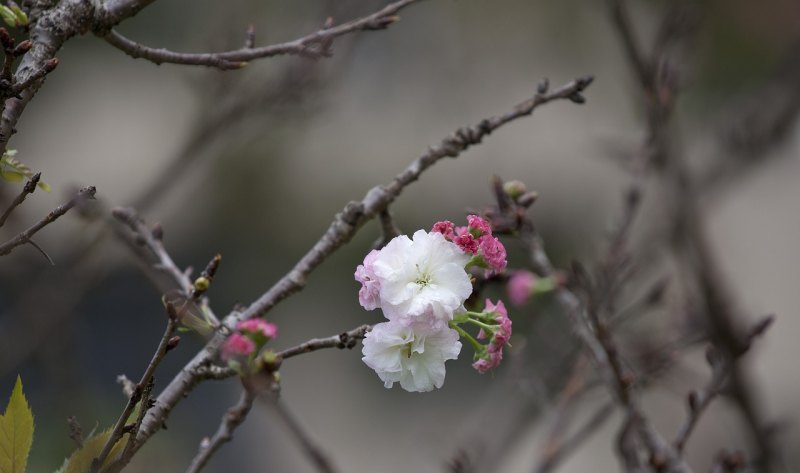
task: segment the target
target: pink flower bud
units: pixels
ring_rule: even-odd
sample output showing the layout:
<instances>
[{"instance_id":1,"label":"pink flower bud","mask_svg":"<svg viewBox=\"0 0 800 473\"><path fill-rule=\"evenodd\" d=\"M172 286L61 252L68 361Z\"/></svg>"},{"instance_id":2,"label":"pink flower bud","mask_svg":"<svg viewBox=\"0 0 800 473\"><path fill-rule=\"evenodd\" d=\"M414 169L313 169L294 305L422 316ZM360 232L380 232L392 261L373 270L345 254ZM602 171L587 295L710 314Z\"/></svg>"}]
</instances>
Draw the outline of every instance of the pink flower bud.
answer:
<instances>
[{"instance_id":1,"label":"pink flower bud","mask_svg":"<svg viewBox=\"0 0 800 473\"><path fill-rule=\"evenodd\" d=\"M452 241L455 237L454 228L454 224L449 221L440 221L435 223L432 229L432 232L436 232L441 233L445 236L445 238Z\"/></svg>"},{"instance_id":2,"label":"pink flower bud","mask_svg":"<svg viewBox=\"0 0 800 473\"><path fill-rule=\"evenodd\" d=\"M496 351L492 352L488 352L482 357L475 361L471 366L479 372L479 373L484 374L492 369L496 367L501 363L503 356L502 351Z\"/></svg>"},{"instance_id":3,"label":"pink flower bud","mask_svg":"<svg viewBox=\"0 0 800 473\"><path fill-rule=\"evenodd\" d=\"M464 233L453 240L455 244L459 246L460 249L466 253L473 254L478 253L479 243L472 235L468 233Z\"/></svg>"},{"instance_id":4,"label":"pink flower bud","mask_svg":"<svg viewBox=\"0 0 800 473\"><path fill-rule=\"evenodd\" d=\"M221 349L221 356L223 360L227 361L232 359L248 357L255 351L256 347L255 343L249 338L239 333L234 333L225 341Z\"/></svg>"},{"instance_id":5,"label":"pink flower bud","mask_svg":"<svg viewBox=\"0 0 800 473\"><path fill-rule=\"evenodd\" d=\"M492 233L490 225L482 218L476 215L468 215L467 217L469 232L478 237L485 235L491 235Z\"/></svg>"},{"instance_id":6,"label":"pink flower bud","mask_svg":"<svg viewBox=\"0 0 800 473\"><path fill-rule=\"evenodd\" d=\"M242 321L237 324L236 328L245 335L249 335L257 340L253 341L264 343L269 340L276 338L277 334L277 325L267 322L262 319L250 319L248 320ZM257 339L264 339L262 341Z\"/></svg>"},{"instance_id":7,"label":"pink flower bud","mask_svg":"<svg viewBox=\"0 0 800 473\"><path fill-rule=\"evenodd\" d=\"M507 255L504 245L497 238L487 234L479 238L480 254L493 271L500 272L504 270L507 264Z\"/></svg>"},{"instance_id":8,"label":"pink flower bud","mask_svg":"<svg viewBox=\"0 0 800 473\"><path fill-rule=\"evenodd\" d=\"M516 306L524 305L529 299L533 293L534 288L537 280L536 276L531 272L524 270L519 270L514 272L507 282L507 292L512 303Z\"/></svg>"}]
</instances>

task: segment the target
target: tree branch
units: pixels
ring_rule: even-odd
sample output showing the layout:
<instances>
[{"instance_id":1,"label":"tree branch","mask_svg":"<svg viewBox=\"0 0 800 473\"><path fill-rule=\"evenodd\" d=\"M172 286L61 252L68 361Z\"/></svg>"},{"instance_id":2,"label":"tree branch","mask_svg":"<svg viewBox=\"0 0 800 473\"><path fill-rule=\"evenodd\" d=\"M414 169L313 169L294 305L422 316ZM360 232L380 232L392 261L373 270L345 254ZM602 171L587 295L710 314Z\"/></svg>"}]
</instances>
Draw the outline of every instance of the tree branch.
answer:
<instances>
[{"instance_id":1,"label":"tree branch","mask_svg":"<svg viewBox=\"0 0 800 473\"><path fill-rule=\"evenodd\" d=\"M32 194L35 190L41 176L41 173L36 173L28 180L20 192L0 218L0 227L2 227L12 212L26 199L27 195Z\"/></svg>"},{"instance_id":2,"label":"tree branch","mask_svg":"<svg viewBox=\"0 0 800 473\"><path fill-rule=\"evenodd\" d=\"M173 315L170 313L164 333L150 362L141 378L140 382L134 386L134 389L128 400L126 406L117 421L112 432L103 448L96 458L93 459L89 473L96 473L100 468L115 445L121 438L124 433L124 428L127 421L139 401L143 400L142 396L148 384L150 384L153 378L153 374L170 347L170 341L176 327L176 321ZM147 407L143 402L139 409L147 411Z\"/></svg>"},{"instance_id":3,"label":"tree branch","mask_svg":"<svg viewBox=\"0 0 800 473\"><path fill-rule=\"evenodd\" d=\"M210 439L206 438L201 443L198 452L189 465L185 473L196 473L202 470L215 452L225 443L229 442L233 437L233 432L243 423L251 409L256 396L248 389L243 387L239 402L226 411L215 434Z\"/></svg>"},{"instance_id":4,"label":"tree branch","mask_svg":"<svg viewBox=\"0 0 800 473\"><path fill-rule=\"evenodd\" d=\"M334 39L347 34L359 31L384 29L399 20L398 12L403 8L421 0L402 0L390 4L379 11L367 16L336 26L325 27L315 32L295 40L262 47L251 47L247 45L239 49L214 53L181 53L159 48L148 47L127 38L116 31L98 32L108 43L134 58L142 58L157 64L167 63L189 65L198 65L218 68L223 70L236 69L246 66L248 61L282 55L297 55L314 58L331 56L330 48Z\"/></svg>"},{"instance_id":5,"label":"tree branch","mask_svg":"<svg viewBox=\"0 0 800 473\"><path fill-rule=\"evenodd\" d=\"M0 245L0 256L10 254L16 247L30 242L33 235L65 214L75 206L88 199L93 199L96 192L95 187L91 186L82 189L72 198L67 202L59 206L33 225L10 240Z\"/></svg>"},{"instance_id":6,"label":"tree branch","mask_svg":"<svg viewBox=\"0 0 800 473\"><path fill-rule=\"evenodd\" d=\"M293 269L241 314L235 313L225 319L225 330L218 331L206 345L173 379L158 397L155 405L148 413L139 432L138 438L140 446L159 429L171 411L195 385L204 379L205 369L215 357L219 348L226 338L228 327L233 327L237 321L262 315L282 300L302 289L308 276L329 255L350 240L361 226L387 208L400 194L405 187L417 180L424 171L444 157L456 157L468 148L481 142L484 137L498 128L514 120L531 114L538 107L554 100L567 99L580 103L583 99L581 93L593 80L588 77L573 81L549 93L545 91L538 93L532 98L518 105L510 112L484 120L474 126L460 129L426 152L401 173L389 184L375 187L366 194L362 201L348 204L321 238Z\"/></svg>"},{"instance_id":7,"label":"tree branch","mask_svg":"<svg viewBox=\"0 0 800 473\"><path fill-rule=\"evenodd\" d=\"M302 354L328 348L349 349L354 348L358 341L365 339L366 333L371 330L372 326L368 325L361 325L355 329L325 338L315 338L296 346L281 351L276 354L279 359L285 359Z\"/></svg>"}]
</instances>

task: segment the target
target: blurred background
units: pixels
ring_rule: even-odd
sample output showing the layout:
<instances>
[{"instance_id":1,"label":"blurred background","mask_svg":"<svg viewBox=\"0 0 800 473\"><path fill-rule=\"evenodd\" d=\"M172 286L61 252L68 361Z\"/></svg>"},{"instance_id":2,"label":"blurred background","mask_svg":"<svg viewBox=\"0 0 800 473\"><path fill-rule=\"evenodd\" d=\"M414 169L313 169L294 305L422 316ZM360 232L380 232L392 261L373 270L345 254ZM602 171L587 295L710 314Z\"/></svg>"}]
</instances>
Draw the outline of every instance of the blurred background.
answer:
<instances>
[{"instance_id":1,"label":"blurred background","mask_svg":"<svg viewBox=\"0 0 800 473\"><path fill-rule=\"evenodd\" d=\"M32 195L3 230L7 239L65 200L76 187L96 185L100 213L114 206L134 206L149 223L162 222L165 245L179 265L200 271L216 252L224 258L209 295L217 315L256 299L310 248L345 204L386 181L456 128L505 111L533 95L545 76L554 87L587 73L596 76L583 107L561 100L501 129L457 159L440 161L391 206L399 227L408 234L444 219L462 222L466 209L492 204L491 176L520 180L541 195L530 212L556 265L597 262L607 244L609 226L621 216L623 186L631 179L620 162L638 152L647 133L643 99L603 1L435 0L413 5L386 31L360 33L336 40L331 59L271 58L228 72L134 60L92 35L70 41L58 56L61 63L23 115L10 147L54 189ZM674 117L675 145L708 189L700 205L713 249L740 312L754 320L767 313L777 314L775 327L756 343L745 359L765 418L774 425L783 448L799 444L795 415L800 409L797 357L800 255L798 130L794 119L800 106L800 53L797 47L800 5L789 1L708 1L688 3L695 29L677 65L682 83ZM570 376L575 344L566 321L546 297L510 311L517 336L510 360L493 375L480 375L470 367L470 350L449 363L444 388L424 395L386 388L360 360L360 351L321 351L293 359L282 366L282 397L293 414L343 472L453 471L453 458L476 465L475 471L531 472L543 454L543 438L557 410L557 394ZM165 317L160 299L129 250L108 231L104 214L83 217L74 211L41 232L36 240L57 263L51 267L33 247L20 247L0 264L0 399L4 403L19 373L37 420L30 471L54 471L74 448L65 418L75 416L86 431L112 425L125 403L116 375L139 379L163 330ZM329 15L338 23L373 12L386 3L372 0L192 1L160 0L120 26L119 31L144 44L181 51L209 51L241 46L249 23L255 26L257 45L294 39L319 28ZM374 221L313 274L306 289L269 312L268 319L280 326L276 349L379 321L381 314L360 309L353 272L380 233ZM167 425L139 454L129 471L183 471L203 438L216 430L221 414L239 398L237 381L201 384L172 414ZM270 410L257 408L206 471L314 471ZM659 429L671 438L684 416L686 393L708 382L702 344L687 344L647 387L644 406ZM749 450L750 439L736 408L723 397L712 405L688 447L688 459L698 472L707 470L720 447ZM559 467L565 472L618 470L615 447L621 417L613 413L601 429ZM646 335L667 342L685 327L678 295L669 290L662 304L637 316L636 325L620 333L632 346ZM645 47L653 43L660 18L680 1L630 0L634 28ZM644 209L634 228L639 247L649 248L665 218L659 189L648 187ZM198 335L186 334L155 375L158 391L204 343ZM576 419L588 419L610 399L603 387L590 391L575 410ZM528 262L510 239L509 268L525 267ZM800 466L799 451L785 448L783 459L791 472ZM638 284L660 277L670 265L660 261ZM9 203L20 187L2 182L2 198ZM671 271L670 285L680 284L680 271ZM490 295L503 297L502 287L492 286Z\"/></svg>"}]
</instances>

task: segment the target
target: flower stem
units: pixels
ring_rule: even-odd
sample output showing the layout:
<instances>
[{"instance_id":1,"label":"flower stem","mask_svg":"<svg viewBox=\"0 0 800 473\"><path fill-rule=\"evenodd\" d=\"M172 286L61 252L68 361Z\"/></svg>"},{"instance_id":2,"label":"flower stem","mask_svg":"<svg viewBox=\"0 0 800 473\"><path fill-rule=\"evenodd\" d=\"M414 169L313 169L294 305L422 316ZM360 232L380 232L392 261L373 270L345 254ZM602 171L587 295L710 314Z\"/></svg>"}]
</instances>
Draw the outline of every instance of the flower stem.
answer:
<instances>
[{"instance_id":1,"label":"flower stem","mask_svg":"<svg viewBox=\"0 0 800 473\"><path fill-rule=\"evenodd\" d=\"M451 321L449 324L449 326L458 332L460 336L466 339L473 347L476 353L483 349L483 345L481 344L473 337L467 332L459 326Z\"/></svg>"}]
</instances>

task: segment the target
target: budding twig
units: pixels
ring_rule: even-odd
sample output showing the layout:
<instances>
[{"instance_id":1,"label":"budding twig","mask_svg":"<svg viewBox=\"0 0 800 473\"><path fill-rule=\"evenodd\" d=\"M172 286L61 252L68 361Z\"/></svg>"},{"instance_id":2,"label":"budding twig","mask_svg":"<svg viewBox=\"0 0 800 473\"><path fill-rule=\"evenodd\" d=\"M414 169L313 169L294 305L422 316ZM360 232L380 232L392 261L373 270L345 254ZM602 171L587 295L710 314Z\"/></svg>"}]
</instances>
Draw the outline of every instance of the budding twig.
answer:
<instances>
[{"instance_id":1,"label":"budding twig","mask_svg":"<svg viewBox=\"0 0 800 473\"><path fill-rule=\"evenodd\" d=\"M254 47L254 34L248 30L245 46L239 49L215 53L181 53L159 48L152 48L138 43L125 37L114 30L97 32L109 43L132 57L146 59L156 64L169 63L175 64L208 66L225 70L236 69L246 66L248 61L281 55L298 55L313 58L327 57L331 55L331 46L334 39L343 35L359 31L384 29L399 20L398 11L420 0L402 0L390 4L373 14L335 26L328 22L320 30L295 40L262 47Z\"/></svg>"},{"instance_id":2,"label":"budding twig","mask_svg":"<svg viewBox=\"0 0 800 473\"><path fill-rule=\"evenodd\" d=\"M67 213L72 208L88 199L93 199L96 192L95 187L90 186L82 189L72 198L49 213L39 221L7 242L0 245L0 256L9 254L17 247L26 243L30 243L33 236L44 227L52 223L60 217Z\"/></svg>"},{"instance_id":3,"label":"budding twig","mask_svg":"<svg viewBox=\"0 0 800 473\"><path fill-rule=\"evenodd\" d=\"M41 173L36 173L28 180L21 191L0 218L0 227L3 226L10 215L25 199L28 195L34 192L41 177Z\"/></svg>"}]
</instances>

